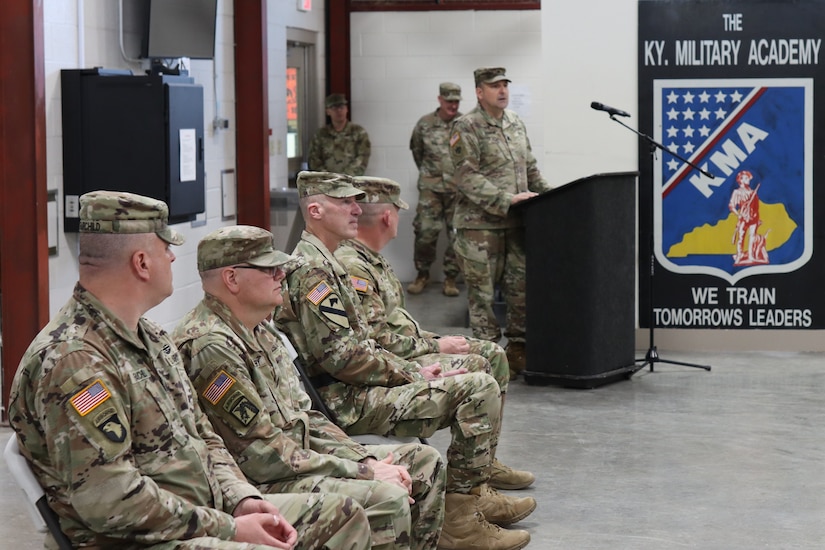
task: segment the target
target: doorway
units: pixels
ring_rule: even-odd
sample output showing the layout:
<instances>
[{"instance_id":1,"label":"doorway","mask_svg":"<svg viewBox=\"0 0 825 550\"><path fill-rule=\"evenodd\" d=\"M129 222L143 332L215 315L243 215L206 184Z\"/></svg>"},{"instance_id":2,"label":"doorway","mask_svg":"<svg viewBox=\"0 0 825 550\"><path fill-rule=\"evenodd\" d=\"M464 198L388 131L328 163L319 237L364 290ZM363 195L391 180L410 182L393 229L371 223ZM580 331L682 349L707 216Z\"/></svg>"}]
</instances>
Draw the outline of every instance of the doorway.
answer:
<instances>
[{"instance_id":1,"label":"doorway","mask_svg":"<svg viewBox=\"0 0 825 550\"><path fill-rule=\"evenodd\" d=\"M298 172L307 168L309 142L317 126L317 95L316 52L315 47L316 33L304 30L287 28L286 84L286 116L287 122L285 138L288 176L288 188L271 189L271 230L275 240L275 246L281 250L291 251L297 243L304 228L304 222L299 210L296 179Z\"/></svg>"},{"instance_id":2,"label":"doorway","mask_svg":"<svg viewBox=\"0 0 825 550\"><path fill-rule=\"evenodd\" d=\"M287 133L285 141L288 165L288 179L290 187L295 187L295 179L298 172L306 167L309 143L313 132L317 125L316 109L312 107L316 104L316 83L314 34L296 29L287 29L286 109L287 113Z\"/></svg>"}]
</instances>

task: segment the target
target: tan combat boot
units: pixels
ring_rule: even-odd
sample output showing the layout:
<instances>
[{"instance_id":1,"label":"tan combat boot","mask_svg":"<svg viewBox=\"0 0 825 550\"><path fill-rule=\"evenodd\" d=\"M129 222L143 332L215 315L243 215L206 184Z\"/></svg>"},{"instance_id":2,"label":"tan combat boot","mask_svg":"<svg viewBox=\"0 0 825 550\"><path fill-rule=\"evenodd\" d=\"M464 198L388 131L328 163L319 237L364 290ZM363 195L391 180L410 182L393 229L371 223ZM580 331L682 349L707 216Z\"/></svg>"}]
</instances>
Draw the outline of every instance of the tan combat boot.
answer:
<instances>
[{"instance_id":1,"label":"tan combat boot","mask_svg":"<svg viewBox=\"0 0 825 550\"><path fill-rule=\"evenodd\" d=\"M456 285L455 277L446 277L443 284L443 294L447 296L452 297L459 296L460 292Z\"/></svg>"},{"instance_id":2,"label":"tan combat boot","mask_svg":"<svg viewBox=\"0 0 825 550\"><path fill-rule=\"evenodd\" d=\"M479 496L479 509L487 521L502 526L506 526L524 519L534 511L537 505L535 499L531 497L512 497L501 494L486 484L472 488L471 494Z\"/></svg>"},{"instance_id":3,"label":"tan combat boot","mask_svg":"<svg viewBox=\"0 0 825 550\"><path fill-rule=\"evenodd\" d=\"M416 279L407 287L407 292L411 294L419 294L423 291L427 284L429 280L429 274L421 272L419 272Z\"/></svg>"},{"instance_id":4,"label":"tan combat boot","mask_svg":"<svg viewBox=\"0 0 825 550\"><path fill-rule=\"evenodd\" d=\"M445 503L445 517L441 534L438 545L439 550L518 550L525 547L530 541L530 534L523 530L509 530L503 529L487 521L479 510L479 497L471 494L447 493Z\"/></svg>"},{"instance_id":5,"label":"tan combat boot","mask_svg":"<svg viewBox=\"0 0 825 550\"><path fill-rule=\"evenodd\" d=\"M494 459L491 468L491 476L488 483L493 489L510 490L517 490L526 488L533 484L535 480L535 475L527 471L516 470L502 463L498 459Z\"/></svg>"},{"instance_id":6,"label":"tan combat boot","mask_svg":"<svg viewBox=\"0 0 825 550\"><path fill-rule=\"evenodd\" d=\"M526 348L524 342L508 342L505 349L508 360L510 372L510 380L514 380L526 367Z\"/></svg>"}]
</instances>

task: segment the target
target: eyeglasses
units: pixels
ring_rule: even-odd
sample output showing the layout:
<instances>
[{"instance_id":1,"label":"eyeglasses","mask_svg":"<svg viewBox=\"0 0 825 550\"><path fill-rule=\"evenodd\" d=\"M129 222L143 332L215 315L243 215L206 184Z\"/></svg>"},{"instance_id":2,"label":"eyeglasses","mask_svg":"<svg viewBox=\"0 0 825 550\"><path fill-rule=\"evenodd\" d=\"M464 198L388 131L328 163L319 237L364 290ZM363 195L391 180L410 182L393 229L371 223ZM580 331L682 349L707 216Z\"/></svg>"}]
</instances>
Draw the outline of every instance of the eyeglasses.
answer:
<instances>
[{"instance_id":1,"label":"eyeglasses","mask_svg":"<svg viewBox=\"0 0 825 550\"><path fill-rule=\"evenodd\" d=\"M260 271L266 274L271 277L274 277L279 270L280 272L280 268L276 267L269 267L246 265L235 265L230 267L234 269L252 269Z\"/></svg>"}]
</instances>

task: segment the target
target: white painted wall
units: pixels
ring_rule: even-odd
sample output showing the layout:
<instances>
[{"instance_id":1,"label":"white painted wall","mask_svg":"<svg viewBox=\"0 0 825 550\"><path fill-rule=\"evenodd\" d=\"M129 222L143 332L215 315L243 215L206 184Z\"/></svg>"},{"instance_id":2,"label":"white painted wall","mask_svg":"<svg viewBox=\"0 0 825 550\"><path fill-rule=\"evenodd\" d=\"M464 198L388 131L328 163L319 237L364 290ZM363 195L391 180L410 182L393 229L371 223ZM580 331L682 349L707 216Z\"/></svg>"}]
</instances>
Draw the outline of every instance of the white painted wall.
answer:
<instances>
[{"instance_id":1,"label":"white painted wall","mask_svg":"<svg viewBox=\"0 0 825 550\"><path fill-rule=\"evenodd\" d=\"M548 107L544 111L545 144L544 159L545 172L553 183L562 184L595 173L638 170L637 136L610 120L608 114L590 109L590 102L596 101L628 111L633 117L622 120L636 129L637 88L636 51L638 26L636 0L573 0L543 2L541 14L543 36L542 49L543 82L547 85L542 97Z\"/></svg>"},{"instance_id":2,"label":"white painted wall","mask_svg":"<svg viewBox=\"0 0 825 550\"><path fill-rule=\"evenodd\" d=\"M187 242L182 247L173 247L178 259L173 264L175 294L146 315L170 329L203 296L195 264L197 242L210 231L235 222L222 220L220 175L222 170L235 168L235 118L233 0L218 0L218 16L216 30L216 57L214 61L194 60L190 62L190 74L204 90L206 201L205 225L178 224L175 228L186 236ZM62 221L63 207L62 128L60 78L60 69L96 67L132 69L137 75L145 69L140 62L130 62L121 55L119 43L119 0L50 0L44 3L44 43L46 80L47 180L49 189L58 189L59 216ZM298 12L296 2L268 0L268 20L270 112L270 126L275 137L286 135L285 76L286 28L290 26L316 32L322 37L324 16L323 2L316 2L311 12ZM50 314L54 315L70 296L78 275L76 234L63 234L61 222L58 256L49 259L50 282L49 287ZM139 26L134 17L133 0L124 0L125 44L126 57L137 58L139 50ZM270 158L272 179L270 187L286 185L286 164L285 149ZM229 129L217 131L212 130L212 121L216 114L229 120ZM323 53L323 42L315 51ZM318 66L323 68L323 59L319 58ZM317 84L323 91L323 80Z\"/></svg>"},{"instance_id":3,"label":"white painted wall","mask_svg":"<svg viewBox=\"0 0 825 550\"><path fill-rule=\"evenodd\" d=\"M412 224L417 197L417 171L409 149L410 135L417 120L437 107L438 85L445 80L457 83L462 87L462 113L471 110L476 104L473 71L482 66L504 66L511 80L511 106L525 121L534 150L542 168L545 134L542 129L545 113L540 10L522 11L359 12L351 15L352 96L351 101L351 118L369 132L373 153L366 173L394 179L402 185L402 197L412 206L409 211L402 212L398 236L384 251L402 281L414 279ZM441 280L440 263L431 270L433 278Z\"/></svg>"}]
</instances>

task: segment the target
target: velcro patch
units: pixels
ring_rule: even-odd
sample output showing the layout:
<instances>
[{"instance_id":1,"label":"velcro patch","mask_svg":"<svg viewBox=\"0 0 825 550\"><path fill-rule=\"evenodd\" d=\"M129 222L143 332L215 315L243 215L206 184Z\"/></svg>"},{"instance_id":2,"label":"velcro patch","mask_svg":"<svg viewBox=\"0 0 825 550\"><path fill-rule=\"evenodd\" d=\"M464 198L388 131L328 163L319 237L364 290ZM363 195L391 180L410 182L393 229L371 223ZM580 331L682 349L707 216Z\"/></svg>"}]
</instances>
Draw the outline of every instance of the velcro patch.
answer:
<instances>
[{"instance_id":1,"label":"velcro patch","mask_svg":"<svg viewBox=\"0 0 825 550\"><path fill-rule=\"evenodd\" d=\"M332 294L324 299L319 306L319 310L327 319L344 328L350 328L347 312L342 307L341 300L336 294Z\"/></svg>"},{"instance_id":2,"label":"velcro patch","mask_svg":"<svg viewBox=\"0 0 825 550\"><path fill-rule=\"evenodd\" d=\"M127 431L114 408L110 408L103 411L93 419L95 426L111 441L115 443L121 443L126 440Z\"/></svg>"},{"instance_id":3,"label":"velcro patch","mask_svg":"<svg viewBox=\"0 0 825 550\"><path fill-rule=\"evenodd\" d=\"M101 404L111 397L111 394L102 381L98 379L75 395L71 398L70 402L80 416L85 416Z\"/></svg>"},{"instance_id":4,"label":"velcro patch","mask_svg":"<svg viewBox=\"0 0 825 550\"><path fill-rule=\"evenodd\" d=\"M317 305L333 291L326 282L322 281L317 285L306 295L307 299L315 305Z\"/></svg>"},{"instance_id":5,"label":"velcro patch","mask_svg":"<svg viewBox=\"0 0 825 550\"><path fill-rule=\"evenodd\" d=\"M367 293L369 289L369 284L368 280L355 276L351 276L351 282L356 291L360 293Z\"/></svg>"},{"instance_id":6,"label":"velcro patch","mask_svg":"<svg viewBox=\"0 0 825 550\"><path fill-rule=\"evenodd\" d=\"M245 426L248 426L257 416L260 410L242 391L235 391L226 401L223 406L223 409L234 417Z\"/></svg>"},{"instance_id":7,"label":"velcro patch","mask_svg":"<svg viewBox=\"0 0 825 550\"><path fill-rule=\"evenodd\" d=\"M204 391L202 396L213 405L217 404L220 400L232 386L235 382L235 379L222 370L212 381Z\"/></svg>"}]
</instances>

